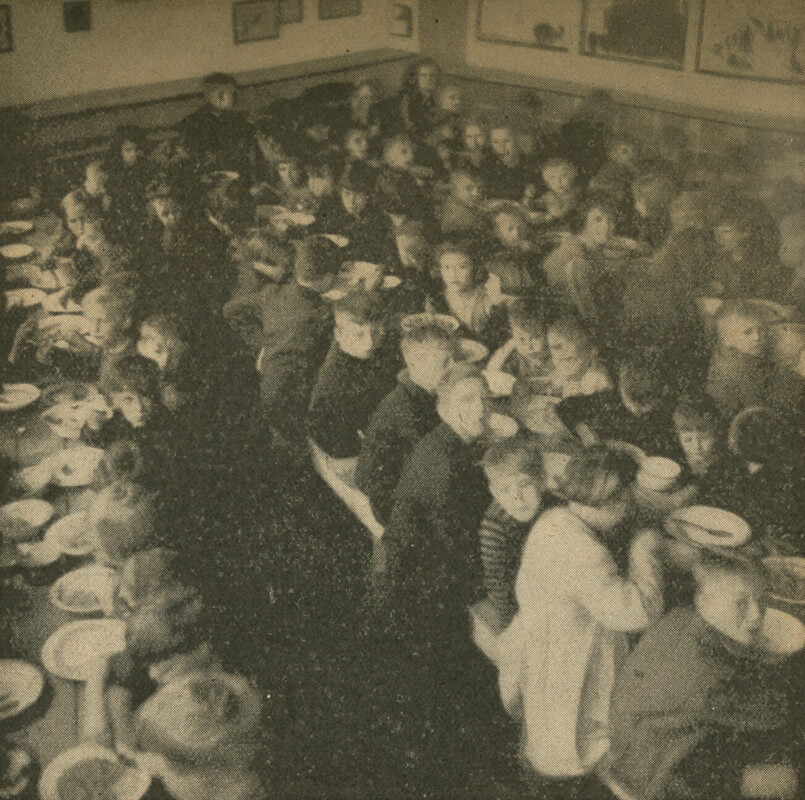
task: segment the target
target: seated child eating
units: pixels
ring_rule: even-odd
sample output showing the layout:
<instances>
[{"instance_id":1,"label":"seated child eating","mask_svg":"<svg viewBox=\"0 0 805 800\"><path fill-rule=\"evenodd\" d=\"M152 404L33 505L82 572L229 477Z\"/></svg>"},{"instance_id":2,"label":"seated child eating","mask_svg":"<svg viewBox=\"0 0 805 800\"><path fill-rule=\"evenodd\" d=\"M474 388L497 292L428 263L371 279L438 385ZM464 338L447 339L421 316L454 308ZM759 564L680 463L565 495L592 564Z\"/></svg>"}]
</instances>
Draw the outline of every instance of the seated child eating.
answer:
<instances>
[{"instance_id":1,"label":"seated child eating","mask_svg":"<svg viewBox=\"0 0 805 800\"><path fill-rule=\"evenodd\" d=\"M590 192L599 192L608 194L619 201L631 202L631 192L632 182L636 175L638 156L636 144L632 139L624 136L617 136L611 138L607 145L607 159L598 171L590 180L588 185Z\"/></svg>"},{"instance_id":2,"label":"seated child eating","mask_svg":"<svg viewBox=\"0 0 805 800\"><path fill-rule=\"evenodd\" d=\"M482 173L488 196L493 199L504 199L518 202L522 202L533 196L536 171L531 161L521 150L514 130L511 126L504 124L492 125L490 132L490 141L492 156L487 162Z\"/></svg>"},{"instance_id":3,"label":"seated child eating","mask_svg":"<svg viewBox=\"0 0 805 800\"><path fill-rule=\"evenodd\" d=\"M507 372L522 380L545 378L550 368L550 356L547 343L544 314L539 310L519 299L508 307L508 320L511 337L490 359L487 365L487 370Z\"/></svg>"},{"instance_id":4,"label":"seated child eating","mask_svg":"<svg viewBox=\"0 0 805 800\"><path fill-rule=\"evenodd\" d=\"M369 498L375 517L383 524L387 524L393 503L394 491L405 460L419 439L439 424L439 418L436 408L435 389L452 363L455 354L456 342L452 333L434 324L424 324L405 331L400 345L406 367L398 376L398 384L375 408L366 427L356 468L356 484Z\"/></svg>"},{"instance_id":5,"label":"seated child eating","mask_svg":"<svg viewBox=\"0 0 805 800\"><path fill-rule=\"evenodd\" d=\"M490 157L488 146L487 126L481 120L471 118L466 120L461 129L462 149L458 156L458 166L467 166L483 172Z\"/></svg>"},{"instance_id":6,"label":"seated child eating","mask_svg":"<svg viewBox=\"0 0 805 800\"><path fill-rule=\"evenodd\" d=\"M636 800L677 797L699 800L735 800L739 798L773 798L794 800L798 780L794 686L795 659L772 651L764 635L764 579L757 569L743 559L704 555L695 570L697 588L693 605L674 608L646 631L626 660L615 683L610 713L611 745L607 768L616 782Z\"/></svg>"},{"instance_id":7,"label":"seated child eating","mask_svg":"<svg viewBox=\"0 0 805 800\"><path fill-rule=\"evenodd\" d=\"M132 286L126 286L127 280L122 273L113 280L85 294L81 302L81 310L86 323L86 339L100 350L100 363L98 369L98 380L103 381L107 372L121 359L134 353L132 326L135 310L135 292Z\"/></svg>"},{"instance_id":8,"label":"seated child eating","mask_svg":"<svg viewBox=\"0 0 805 800\"><path fill-rule=\"evenodd\" d=\"M382 354L381 347L385 333L385 312L380 295L355 293L333 303L334 330L332 345L320 369L311 397L307 419L307 427L310 437L331 459L339 462L348 460L352 473L361 448L362 435L376 406L392 387L396 365Z\"/></svg>"},{"instance_id":9,"label":"seated child eating","mask_svg":"<svg viewBox=\"0 0 805 800\"><path fill-rule=\"evenodd\" d=\"M532 524L542 507L543 475L541 454L535 442L519 437L513 437L492 445L485 451L483 464L493 501L487 510L480 527L480 549L487 597L494 605L503 627L509 624L517 609L517 604L514 593L514 583L519 569L523 546Z\"/></svg>"},{"instance_id":10,"label":"seated child eating","mask_svg":"<svg viewBox=\"0 0 805 800\"><path fill-rule=\"evenodd\" d=\"M542 165L541 172L543 182L547 187L547 191L535 200L534 207L537 212L531 216L533 221L549 224L570 223L580 201L580 194L576 184L578 173L574 165L565 159L559 158L550 158Z\"/></svg>"},{"instance_id":11,"label":"seated child eating","mask_svg":"<svg viewBox=\"0 0 805 800\"><path fill-rule=\"evenodd\" d=\"M450 173L449 188L449 194L443 201L440 208L438 218L441 234L445 237L474 234L487 226L480 205L483 191L481 177L473 168L457 168Z\"/></svg>"}]
</instances>

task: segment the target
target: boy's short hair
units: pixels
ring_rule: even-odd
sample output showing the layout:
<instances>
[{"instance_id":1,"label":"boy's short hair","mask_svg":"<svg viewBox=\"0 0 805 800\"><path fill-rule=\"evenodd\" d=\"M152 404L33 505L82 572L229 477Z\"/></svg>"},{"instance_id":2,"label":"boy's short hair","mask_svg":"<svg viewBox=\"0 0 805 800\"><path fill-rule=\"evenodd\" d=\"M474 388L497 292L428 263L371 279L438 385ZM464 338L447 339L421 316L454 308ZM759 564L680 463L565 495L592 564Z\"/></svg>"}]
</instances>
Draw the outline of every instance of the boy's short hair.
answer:
<instances>
[{"instance_id":1,"label":"boy's short hair","mask_svg":"<svg viewBox=\"0 0 805 800\"><path fill-rule=\"evenodd\" d=\"M482 466L487 474L493 470L509 473L524 472L540 482L544 480L543 460L539 446L534 438L519 434L493 443L486 449L482 461Z\"/></svg>"},{"instance_id":2,"label":"boy's short hair","mask_svg":"<svg viewBox=\"0 0 805 800\"><path fill-rule=\"evenodd\" d=\"M593 343L591 335L588 329L580 318L575 314L566 310L551 313L546 320L546 332L552 331L577 344L582 344L593 348Z\"/></svg>"},{"instance_id":3,"label":"boy's short hair","mask_svg":"<svg viewBox=\"0 0 805 800\"><path fill-rule=\"evenodd\" d=\"M312 159L305 164L305 171L308 177L321 178L334 178L334 172L332 164L323 158L318 157Z\"/></svg>"},{"instance_id":4,"label":"boy's short hair","mask_svg":"<svg viewBox=\"0 0 805 800\"><path fill-rule=\"evenodd\" d=\"M237 89L237 80L231 75L220 72L214 72L206 75L202 78L202 85L205 90L209 88L223 86L230 86Z\"/></svg>"},{"instance_id":5,"label":"boy's short hair","mask_svg":"<svg viewBox=\"0 0 805 800\"><path fill-rule=\"evenodd\" d=\"M759 591L763 591L766 584L762 568L753 560L739 555L731 555L705 551L701 551L693 569L693 573L698 593L710 581L720 578L728 578L726 585L735 585L734 579L739 578L756 587Z\"/></svg>"},{"instance_id":6,"label":"boy's short hair","mask_svg":"<svg viewBox=\"0 0 805 800\"><path fill-rule=\"evenodd\" d=\"M383 150L382 150L384 158L385 158L392 148L401 144L407 144L413 148L413 143L410 137L405 134L397 134L384 140L383 145Z\"/></svg>"},{"instance_id":7,"label":"boy's short hair","mask_svg":"<svg viewBox=\"0 0 805 800\"><path fill-rule=\"evenodd\" d=\"M344 297L332 302L332 310L334 315L342 315L350 317L354 322L360 325L380 325L385 324L387 317L383 297L377 292L348 292Z\"/></svg>"},{"instance_id":8,"label":"boy's short hair","mask_svg":"<svg viewBox=\"0 0 805 800\"><path fill-rule=\"evenodd\" d=\"M527 332L533 336L539 337L545 335L546 329L546 321L544 311L532 303L526 303L523 299L518 299L511 304L508 308L508 318L511 327L516 327Z\"/></svg>"},{"instance_id":9,"label":"boy's short hair","mask_svg":"<svg viewBox=\"0 0 805 800\"><path fill-rule=\"evenodd\" d=\"M722 432L725 422L714 400L707 395L693 396L686 395L680 398L672 414L673 421L677 431L687 431L706 432L717 434Z\"/></svg>"},{"instance_id":10,"label":"boy's short hair","mask_svg":"<svg viewBox=\"0 0 805 800\"><path fill-rule=\"evenodd\" d=\"M633 401L641 405L648 405L656 402L662 398L667 388L667 384L653 359L650 357L643 360L633 358L621 363L618 374L618 382L623 392Z\"/></svg>"},{"instance_id":11,"label":"boy's short hair","mask_svg":"<svg viewBox=\"0 0 805 800\"><path fill-rule=\"evenodd\" d=\"M377 171L367 164L362 162L355 162L347 166L339 180L339 188L346 189L353 192L369 196L374 192L377 180Z\"/></svg>"},{"instance_id":12,"label":"boy's short hair","mask_svg":"<svg viewBox=\"0 0 805 800\"><path fill-rule=\"evenodd\" d=\"M470 165L465 165L456 167L450 171L450 183L456 182L460 179L467 179L478 185L483 184L483 179L479 171L474 167Z\"/></svg>"},{"instance_id":13,"label":"boy's short hair","mask_svg":"<svg viewBox=\"0 0 805 800\"><path fill-rule=\"evenodd\" d=\"M487 133L490 127L489 121L479 115L471 115L462 120L461 127L462 132L471 127L476 127Z\"/></svg>"},{"instance_id":14,"label":"boy's short hair","mask_svg":"<svg viewBox=\"0 0 805 800\"><path fill-rule=\"evenodd\" d=\"M151 362L138 355L133 355L122 358L105 371L98 384L98 388L107 395L130 390L154 402L159 398L160 394L159 378Z\"/></svg>"},{"instance_id":15,"label":"boy's short hair","mask_svg":"<svg viewBox=\"0 0 805 800\"><path fill-rule=\"evenodd\" d=\"M577 167L568 159L559 156L555 156L547 159L541 166L541 172L544 172L549 169L564 168L573 172L574 174L578 172Z\"/></svg>"},{"instance_id":16,"label":"boy's short hair","mask_svg":"<svg viewBox=\"0 0 805 800\"><path fill-rule=\"evenodd\" d=\"M41 396L41 405L46 408L50 406L65 402L75 402L85 400L95 391L95 387L88 383L75 380L66 380L64 379L43 388Z\"/></svg>"},{"instance_id":17,"label":"boy's short hair","mask_svg":"<svg viewBox=\"0 0 805 800\"><path fill-rule=\"evenodd\" d=\"M597 209L610 216L613 221L618 221L621 216L621 207L618 202L612 195L602 192L592 193L585 198L580 208L580 219L585 220L591 211Z\"/></svg>"},{"instance_id":18,"label":"boy's short hair","mask_svg":"<svg viewBox=\"0 0 805 800\"><path fill-rule=\"evenodd\" d=\"M633 482L637 471L637 466L631 456L618 452L614 452L604 447L593 447L572 457L558 481L558 493L566 500L588 506L598 507L607 503Z\"/></svg>"},{"instance_id":19,"label":"boy's short hair","mask_svg":"<svg viewBox=\"0 0 805 800\"><path fill-rule=\"evenodd\" d=\"M512 217L518 220L522 226L527 226L529 221L527 216L520 205L512 201L502 201L495 204L490 215L495 223L500 216L505 215Z\"/></svg>"},{"instance_id":20,"label":"boy's short hair","mask_svg":"<svg viewBox=\"0 0 805 800\"><path fill-rule=\"evenodd\" d=\"M636 177L632 183L632 192L635 200L639 199L643 201L650 211L659 212L668 209L678 190L677 182L672 176L664 172L649 172Z\"/></svg>"},{"instance_id":21,"label":"boy's short hair","mask_svg":"<svg viewBox=\"0 0 805 800\"><path fill-rule=\"evenodd\" d=\"M297 280L307 283L315 283L327 275L336 273L338 267L339 249L335 244L322 236L309 236L295 243L296 252L294 264L294 274Z\"/></svg>"},{"instance_id":22,"label":"boy's short hair","mask_svg":"<svg viewBox=\"0 0 805 800\"><path fill-rule=\"evenodd\" d=\"M233 262L240 264L246 264L256 261L262 261L283 267L286 271L290 271L294 261L294 250L292 246L277 239L272 229L255 229L248 232L245 237L239 240L232 254Z\"/></svg>"},{"instance_id":23,"label":"boy's short hair","mask_svg":"<svg viewBox=\"0 0 805 800\"><path fill-rule=\"evenodd\" d=\"M448 402L457 385L466 380L477 380L486 385L485 380L481 372L476 365L466 362L456 362L449 368L436 387L435 392L438 403Z\"/></svg>"},{"instance_id":24,"label":"boy's short hair","mask_svg":"<svg viewBox=\"0 0 805 800\"><path fill-rule=\"evenodd\" d=\"M98 497L97 505L93 507L93 516L98 543L106 555L115 562L123 562L137 551L155 545L155 498L140 485L128 480L120 480L105 488Z\"/></svg>"},{"instance_id":25,"label":"boy's short hair","mask_svg":"<svg viewBox=\"0 0 805 800\"><path fill-rule=\"evenodd\" d=\"M457 337L452 331L433 323L421 323L404 329L401 339L401 348L403 352L414 346L427 344L442 348L451 352L455 352L457 347Z\"/></svg>"},{"instance_id":26,"label":"boy's short hair","mask_svg":"<svg viewBox=\"0 0 805 800\"><path fill-rule=\"evenodd\" d=\"M465 239L457 239L445 241L437 247L435 258L437 266L440 266L442 258L446 255L451 254L458 254L468 260L472 268L472 281L473 285L477 285L483 282L487 278L487 274L485 266L477 256L478 247L476 241L470 237Z\"/></svg>"},{"instance_id":27,"label":"boy's short hair","mask_svg":"<svg viewBox=\"0 0 805 800\"><path fill-rule=\"evenodd\" d=\"M144 149L147 144L148 138L146 129L136 125L119 125L115 131L113 141L119 146L126 141L134 142L140 149Z\"/></svg>"},{"instance_id":28,"label":"boy's short hair","mask_svg":"<svg viewBox=\"0 0 805 800\"><path fill-rule=\"evenodd\" d=\"M138 604L150 598L169 588L179 585L179 580L177 572L178 552L164 547L155 547L137 551L126 560L121 569L121 576L126 582L134 604Z\"/></svg>"}]
</instances>

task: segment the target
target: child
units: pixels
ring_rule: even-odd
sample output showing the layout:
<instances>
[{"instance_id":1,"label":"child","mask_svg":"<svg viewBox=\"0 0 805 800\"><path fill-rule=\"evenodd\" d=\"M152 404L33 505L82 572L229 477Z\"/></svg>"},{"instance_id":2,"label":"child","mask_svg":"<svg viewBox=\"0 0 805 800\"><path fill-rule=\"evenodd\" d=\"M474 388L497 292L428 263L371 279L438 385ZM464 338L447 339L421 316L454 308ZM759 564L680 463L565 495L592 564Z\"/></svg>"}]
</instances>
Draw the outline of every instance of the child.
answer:
<instances>
[{"instance_id":1,"label":"child","mask_svg":"<svg viewBox=\"0 0 805 800\"><path fill-rule=\"evenodd\" d=\"M433 131L437 110L435 97L440 75L438 66L430 59L423 59L412 65L406 76L403 88L399 96L399 113L403 128L415 141L422 142Z\"/></svg>"},{"instance_id":2,"label":"child","mask_svg":"<svg viewBox=\"0 0 805 800\"><path fill-rule=\"evenodd\" d=\"M638 156L636 144L630 137L618 136L611 139L607 147L607 160L594 176L589 180L589 190L608 194L620 200L631 201L631 192L632 182L636 175Z\"/></svg>"},{"instance_id":3,"label":"child","mask_svg":"<svg viewBox=\"0 0 805 800\"><path fill-rule=\"evenodd\" d=\"M612 776L635 800L651 800L669 795L711 800L729 800L739 797L795 798L797 781L796 756L791 749L796 737L790 674L796 667L789 657L768 653L763 635L764 611L764 577L745 560L705 555L695 569L697 588L693 605L673 609L646 632L626 660L614 687L611 709L611 746L609 761Z\"/></svg>"},{"instance_id":4,"label":"child","mask_svg":"<svg viewBox=\"0 0 805 800\"><path fill-rule=\"evenodd\" d=\"M112 199L108 192L109 175L100 158L91 161L85 166L82 184L76 191L80 198L101 217L105 217L111 208Z\"/></svg>"},{"instance_id":5,"label":"child","mask_svg":"<svg viewBox=\"0 0 805 800\"><path fill-rule=\"evenodd\" d=\"M480 204L483 194L482 182L479 174L474 169L460 168L450 172L449 193L442 203L438 215L439 227L443 237L474 234L486 227Z\"/></svg>"},{"instance_id":6,"label":"child","mask_svg":"<svg viewBox=\"0 0 805 800\"><path fill-rule=\"evenodd\" d=\"M789 283L784 300L795 308L801 315L805 310L805 212L800 212L787 215L779 221L779 259Z\"/></svg>"},{"instance_id":7,"label":"child","mask_svg":"<svg viewBox=\"0 0 805 800\"><path fill-rule=\"evenodd\" d=\"M508 318L511 337L490 359L486 368L491 371L505 371L522 380L542 379L547 376L550 366L550 356L547 343L544 315L540 311L520 300L508 307Z\"/></svg>"},{"instance_id":8,"label":"child","mask_svg":"<svg viewBox=\"0 0 805 800\"><path fill-rule=\"evenodd\" d=\"M632 183L632 194L636 216L637 238L651 250L657 250L666 240L671 230L670 205L678 190L677 184L671 175L660 173L647 173L637 177Z\"/></svg>"},{"instance_id":9,"label":"child","mask_svg":"<svg viewBox=\"0 0 805 800\"><path fill-rule=\"evenodd\" d=\"M362 294L350 294L333 304L334 331L332 345L319 371L308 408L307 427L310 436L318 447L335 462L351 461L350 472L354 473L354 466L361 448L362 435L376 406L393 386L394 364L379 352L385 335L385 312L380 295Z\"/></svg>"},{"instance_id":10,"label":"child","mask_svg":"<svg viewBox=\"0 0 805 800\"><path fill-rule=\"evenodd\" d=\"M496 241L493 246L501 248L505 254L519 254L533 252L534 246L530 236L530 222L519 205L509 202L501 202L495 206L491 213L494 234Z\"/></svg>"},{"instance_id":11,"label":"child","mask_svg":"<svg viewBox=\"0 0 805 800\"><path fill-rule=\"evenodd\" d=\"M490 141L492 156L482 173L488 196L493 199L502 199L523 202L535 191L533 186L536 170L531 162L520 149L514 128L505 124L497 124L490 128ZM525 191L531 187L528 195Z\"/></svg>"},{"instance_id":12,"label":"child","mask_svg":"<svg viewBox=\"0 0 805 800\"><path fill-rule=\"evenodd\" d=\"M317 158L308 162L305 170L307 178L306 188L308 197L307 201L303 203L303 210L313 214L317 217L317 226L324 232L329 231L333 220L337 218L340 210L340 205L333 171L333 167L329 161L323 158Z\"/></svg>"},{"instance_id":13,"label":"child","mask_svg":"<svg viewBox=\"0 0 805 800\"><path fill-rule=\"evenodd\" d=\"M576 167L570 162L561 158L550 158L543 165L541 171L542 179L548 190L534 203L538 209L538 216L531 217L536 221L548 224L559 224L569 222L577 209L580 199L580 194L576 185L578 174Z\"/></svg>"},{"instance_id":14,"label":"child","mask_svg":"<svg viewBox=\"0 0 805 800\"><path fill-rule=\"evenodd\" d=\"M499 614L502 628L507 626L518 609L514 593L514 583L519 569L523 546L530 529L542 506L543 476L541 455L534 443L518 436L490 446L484 455L483 466L493 500L482 521L479 535L485 587L488 597Z\"/></svg>"},{"instance_id":15,"label":"child","mask_svg":"<svg viewBox=\"0 0 805 800\"><path fill-rule=\"evenodd\" d=\"M142 223L145 207L145 194L148 182L148 172L144 153L147 142L145 129L132 125L119 126L110 146L108 191L111 198L111 208L113 219L113 224L123 237L136 237L136 226Z\"/></svg>"},{"instance_id":16,"label":"child","mask_svg":"<svg viewBox=\"0 0 805 800\"><path fill-rule=\"evenodd\" d=\"M235 170L244 180L250 177L250 162L253 155L254 130L243 112L235 110L237 86L234 77L221 73L211 73L202 80L205 104L181 121L178 128L192 157L203 170Z\"/></svg>"},{"instance_id":17,"label":"child","mask_svg":"<svg viewBox=\"0 0 805 800\"><path fill-rule=\"evenodd\" d=\"M458 157L458 166L468 166L483 173L490 155L488 148L488 137L486 124L478 119L470 118L465 121L461 129L462 143L462 149Z\"/></svg>"},{"instance_id":18,"label":"child","mask_svg":"<svg viewBox=\"0 0 805 800\"><path fill-rule=\"evenodd\" d=\"M121 358L134 353L132 330L135 310L135 292L133 287L126 285L128 279L121 273L114 282L107 283L87 293L81 301L81 311L86 323L86 339L100 350L100 362L98 372L98 380L103 381L107 371L113 367Z\"/></svg>"},{"instance_id":19,"label":"child","mask_svg":"<svg viewBox=\"0 0 805 800\"><path fill-rule=\"evenodd\" d=\"M573 161L579 169L582 183L587 183L601 168L607 158L607 142L611 134L611 120L614 102L612 96L605 90L593 90L582 102L571 118L561 126L558 141L560 143L561 155Z\"/></svg>"},{"instance_id":20,"label":"child","mask_svg":"<svg viewBox=\"0 0 805 800\"><path fill-rule=\"evenodd\" d=\"M376 188L378 203L388 214L406 219L425 219L431 216L431 199L414 175L415 167L415 150L411 140L403 136L396 136L385 141L383 149L383 164L378 175Z\"/></svg>"},{"instance_id":21,"label":"child","mask_svg":"<svg viewBox=\"0 0 805 800\"><path fill-rule=\"evenodd\" d=\"M627 649L627 633L643 630L662 609L661 581L656 554L661 543L658 533L646 530L630 541L628 576L621 575L616 565L616 533L631 509L628 492L635 468L625 459L599 447L576 455L568 464L559 488L568 503L542 513L527 538L514 590L519 611L498 640L499 684L504 707L523 724L523 752L529 766L542 776L573 777L589 773L608 749L609 698L617 665Z\"/></svg>"},{"instance_id":22,"label":"child","mask_svg":"<svg viewBox=\"0 0 805 800\"><path fill-rule=\"evenodd\" d=\"M405 460L421 437L437 426L439 422L434 395L436 387L443 378L455 355L456 341L451 333L434 324L425 324L405 331L400 345L406 367L398 376L398 385L377 405L366 428L356 468L356 484L369 498L375 517L383 524L387 524L393 502L394 491Z\"/></svg>"},{"instance_id":23,"label":"child","mask_svg":"<svg viewBox=\"0 0 805 800\"><path fill-rule=\"evenodd\" d=\"M267 282L280 283L287 279L293 268L294 251L292 245L278 240L272 228L258 228L250 231L236 242L231 257L237 269L238 277L236 286L232 294L234 298L256 292Z\"/></svg>"}]
</instances>

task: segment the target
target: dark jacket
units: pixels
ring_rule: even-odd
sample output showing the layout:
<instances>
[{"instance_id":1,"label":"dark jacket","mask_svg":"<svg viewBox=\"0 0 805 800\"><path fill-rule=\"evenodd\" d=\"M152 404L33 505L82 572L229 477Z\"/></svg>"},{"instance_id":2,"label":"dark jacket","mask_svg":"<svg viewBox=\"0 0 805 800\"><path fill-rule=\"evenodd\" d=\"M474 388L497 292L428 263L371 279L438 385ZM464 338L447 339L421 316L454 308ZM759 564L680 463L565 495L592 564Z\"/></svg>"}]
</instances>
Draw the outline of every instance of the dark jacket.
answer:
<instances>
[{"instance_id":1,"label":"dark jacket","mask_svg":"<svg viewBox=\"0 0 805 800\"><path fill-rule=\"evenodd\" d=\"M480 522L491 499L480 463L480 448L464 442L444 421L418 442L404 466L394 497L394 504L384 538L387 550L387 582L391 626L400 640L426 656L441 653L446 657L464 649L469 638L467 607L478 598L482 581L478 535Z\"/></svg>"},{"instance_id":2,"label":"dark jacket","mask_svg":"<svg viewBox=\"0 0 805 800\"><path fill-rule=\"evenodd\" d=\"M406 371L402 371L398 377L398 385L377 405L366 429L357 465L356 485L368 496L375 516L383 525L388 522L392 509L395 491L405 460L422 437L437 426L440 421L436 408L435 397L412 383Z\"/></svg>"},{"instance_id":3,"label":"dark jacket","mask_svg":"<svg viewBox=\"0 0 805 800\"><path fill-rule=\"evenodd\" d=\"M346 458L357 457L361 448L361 435L366 429L373 411L392 385L393 379L392 366L382 353L363 360L348 355L333 341L321 367L311 397L307 421L308 431L313 440L332 458Z\"/></svg>"},{"instance_id":4,"label":"dark jacket","mask_svg":"<svg viewBox=\"0 0 805 800\"><path fill-rule=\"evenodd\" d=\"M215 113L209 105L205 104L182 120L177 128L184 137L186 147L195 160L206 169L238 170L244 180L249 178L254 145L254 129L243 112L232 110Z\"/></svg>"}]
</instances>

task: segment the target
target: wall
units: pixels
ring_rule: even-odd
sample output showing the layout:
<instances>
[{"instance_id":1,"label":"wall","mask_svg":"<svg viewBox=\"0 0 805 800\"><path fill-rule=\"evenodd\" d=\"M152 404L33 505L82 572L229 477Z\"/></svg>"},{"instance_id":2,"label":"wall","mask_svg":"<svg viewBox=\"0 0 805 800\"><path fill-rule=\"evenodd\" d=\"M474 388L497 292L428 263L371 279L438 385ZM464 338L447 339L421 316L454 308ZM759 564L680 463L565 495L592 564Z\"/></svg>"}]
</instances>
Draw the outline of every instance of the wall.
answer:
<instances>
[{"instance_id":1,"label":"wall","mask_svg":"<svg viewBox=\"0 0 805 800\"><path fill-rule=\"evenodd\" d=\"M304 0L304 22L283 26L278 39L235 45L232 36L232 1L223 0L92 0L92 31L67 34L63 28L61 0L11 0L14 52L0 55L0 106L29 104L56 98L74 97L75 103L49 105L55 112L173 95L189 91L184 79L192 79L214 70L239 74L274 66L381 48L417 50L416 26L412 40L389 35L389 4L383 0L363 0L364 14L359 17L319 21L316 0Z\"/></svg>"},{"instance_id":2,"label":"wall","mask_svg":"<svg viewBox=\"0 0 805 800\"><path fill-rule=\"evenodd\" d=\"M441 53L445 48L443 31L453 30L458 37L464 32L462 46L454 44L449 50L448 72L475 81L488 81L534 88L546 92L578 98L593 88L609 89L617 99L627 105L673 115L680 115L731 124L773 128L788 131L801 131L805 100L802 87L790 85L705 75L692 71L701 0L690 0L691 9L688 36L688 60L683 71L664 69L650 65L602 59L530 47L477 41L476 26L479 0L457 3L453 0L423 0L420 43L422 52L441 61ZM428 10L433 14L439 10L439 25L426 24L425 15Z\"/></svg>"}]
</instances>

